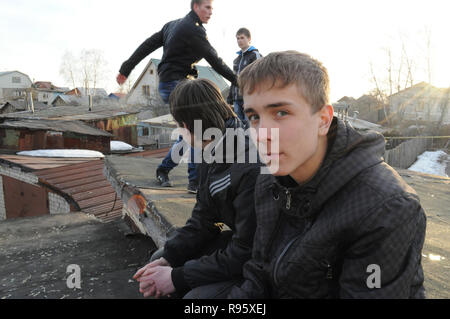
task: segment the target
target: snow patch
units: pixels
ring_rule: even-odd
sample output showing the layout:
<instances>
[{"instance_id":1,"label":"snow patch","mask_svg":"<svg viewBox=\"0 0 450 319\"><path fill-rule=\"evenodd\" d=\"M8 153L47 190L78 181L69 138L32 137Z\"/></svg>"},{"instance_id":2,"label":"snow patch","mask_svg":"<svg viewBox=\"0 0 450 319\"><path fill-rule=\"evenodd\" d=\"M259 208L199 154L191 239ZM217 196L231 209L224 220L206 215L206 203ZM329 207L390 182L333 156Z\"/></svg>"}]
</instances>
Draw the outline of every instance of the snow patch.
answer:
<instances>
[{"instance_id":1,"label":"snow patch","mask_svg":"<svg viewBox=\"0 0 450 319\"><path fill-rule=\"evenodd\" d=\"M449 156L445 151L440 150L432 152L428 151L418 156L418 160L409 168L409 170L446 177L450 177L446 173L446 167L449 160Z\"/></svg>"},{"instance_id":2,"label":"snow patch","mask_svg":"<svg viewBox=\"0 0 450 319\"><path fill-rule=\"evenodd\" d=\"M111 141L110 143L110 147L111 151L131 151L133 148L134 147L126 143L119 141Z\"/></svg>"},{"instance_id":3,"label":"snow patch","mask_svg":"<svg viewBox=\"0 0 450 319\"><path fill-rule=\"evenodd\" d=\"M22 151L17 153L17 155L27 156L42 157L57 157L78 158L103 158L104 156L103 154L97 151L86 150L70 149L54 149L52 150L44 150Z\"/></svg>"}]
</instances>

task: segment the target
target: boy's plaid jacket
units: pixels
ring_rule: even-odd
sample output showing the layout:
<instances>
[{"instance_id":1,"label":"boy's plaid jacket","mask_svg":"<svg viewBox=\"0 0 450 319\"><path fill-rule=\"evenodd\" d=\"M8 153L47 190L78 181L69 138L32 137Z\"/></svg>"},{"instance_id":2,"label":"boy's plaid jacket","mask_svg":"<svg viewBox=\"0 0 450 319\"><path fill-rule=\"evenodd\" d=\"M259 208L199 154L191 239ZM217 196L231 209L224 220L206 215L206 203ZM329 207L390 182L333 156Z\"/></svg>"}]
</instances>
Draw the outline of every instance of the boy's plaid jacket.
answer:
<instances>
[{"instance_id":1,"label":"boy's plaid jacket","mask_svg":"<svg viewBox=\"0 0 450 319\"><path fill-rule=\"evenodd\" d=\"M416 194L391 167L384 163L382 158L385 148L384 137L377 133L359 134L348 124L335 118L329 134L328 152L317 174L305 185L298 185L288 178L276 178L271 175L261 175L258 179L255 191L255 205L257 222L252 259L244 267L245 283L240 287L234 287L229 298L424 298L424 278L421 262L421 253L425 237L426 217Z\"/></svg>"}]
</instances>

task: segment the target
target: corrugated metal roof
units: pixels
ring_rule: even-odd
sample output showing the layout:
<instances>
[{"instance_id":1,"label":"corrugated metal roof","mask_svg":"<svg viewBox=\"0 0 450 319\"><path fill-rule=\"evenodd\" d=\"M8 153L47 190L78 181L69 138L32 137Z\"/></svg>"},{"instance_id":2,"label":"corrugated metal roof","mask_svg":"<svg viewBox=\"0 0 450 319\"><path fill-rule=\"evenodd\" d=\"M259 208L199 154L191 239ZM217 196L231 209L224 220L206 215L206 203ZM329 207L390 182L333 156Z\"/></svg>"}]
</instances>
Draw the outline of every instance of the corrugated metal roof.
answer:
<instances>
[{"instance_id":1,"label":"corrugated metal roof","mask_svg":"<svg viewBox=\"0 0 450 319\"><path fill-rule=\"evenodd\" d=\"M53 120L31 119L23 119L19 120L8 120L0 124L0 128L4 128L37 130L41 130L61 132L71 132L84 135L99 136L112 137L113 135L105 131L98 129L92 127L80 121L65 121Z\"/></svg>"},{"instance_id":2,"label":"corrugated metal roof","mask_svg":"<svg viewBox=\"0 0 450 319\"><path fill-rule=\"evenodd\" d=\"M40 182L54 189L55 188L71 197L83 212L93 215L105 221L111 221L121 217L123 204L120 198L106 179L103 174L103 170L104 164L103 160L96 160L77 164L48 169L40 170L33 173L38 176Z\"/></svg>"},{"instance_id":3,"label":"corrugated metal roof","mask_svg":"<svg viewBox=\"0 0 450 319\"><path fill-rule=\"evenodd\" d=\"M35 157L15 155L0 155L0 162L12 163L22 168L27 171L32 171L53 168L70 165L88 162L89 161L98 160L98 158L62 158L40 157Z\"/></svg>"}]
</instances>

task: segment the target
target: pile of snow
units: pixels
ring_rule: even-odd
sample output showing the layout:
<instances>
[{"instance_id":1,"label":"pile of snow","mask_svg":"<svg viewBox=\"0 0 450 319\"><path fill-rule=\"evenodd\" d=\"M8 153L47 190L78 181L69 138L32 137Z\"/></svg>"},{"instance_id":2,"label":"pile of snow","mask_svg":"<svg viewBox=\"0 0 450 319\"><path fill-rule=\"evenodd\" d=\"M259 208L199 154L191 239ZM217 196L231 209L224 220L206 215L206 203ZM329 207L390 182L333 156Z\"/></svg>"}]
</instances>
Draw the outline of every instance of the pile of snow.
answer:
<instances>
[{"instance_id":1,"label":"pile of snow","mask_svg":"<svg viewBox=\"0 0 450 319\"><path fill-rule=\"evenodd\" d=\"M119 141L111 141L110 143L110 147L111 151L131 151L133 148L134 147L126 143Z\"/></svg>"},{"instance_id":2,"label":"pile of snow","mask_svg":"<svg viewBox=\"0 0 450 319\"><path fill-rule=\"evenodd\" d=\"M409 170L446 177L449 177L446 173L446 169L447 163L449 159L449 155L445 152L441 150L433 152L426 152L418 156L418 160L409 168Z\"/></svg>"},{"instance_id":3,"label":"pile of snow","mask_svg":"<svg viewBox=\"0 0 450 319\"><path fill-rule=\"evenodd\" d=\"M57 157L78 158L102 158L105 156L101 153L96 151L87 150L67 149L54 149L52 150L44 150L22 151L17 153L17 155L29 156L40 157Z\"/></svg>"}]
</instances>

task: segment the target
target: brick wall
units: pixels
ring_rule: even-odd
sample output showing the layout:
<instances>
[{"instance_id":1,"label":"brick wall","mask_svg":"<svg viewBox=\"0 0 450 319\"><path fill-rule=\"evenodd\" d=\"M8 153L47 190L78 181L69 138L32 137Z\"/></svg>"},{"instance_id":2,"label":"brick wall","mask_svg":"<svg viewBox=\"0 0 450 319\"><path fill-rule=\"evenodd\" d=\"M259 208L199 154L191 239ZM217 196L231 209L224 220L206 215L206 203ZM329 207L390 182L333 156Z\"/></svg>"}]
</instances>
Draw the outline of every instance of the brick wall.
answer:
<instances>
[{"instance_id":1,"label":"brick wall","mask_svg":"<svg viewBox=\"0 0 450 319\"><path fill-rule=\"evenodd\" d=\"M47 214L61 214L70 213L71 209L69 204L66 199L61 196L50 191L44 187L39 184L39 181L37 176L31 173L22 172L20 168L16 167L12 167L0 165L0 221L7 219L5 200L4 186L8 187L7 185L3 185L4 183L4 178L1 176L6 176L15 180L19 181L23 183L34 185L36 189L42 188L40 192L32 191L35 192L33 196L44 196L46 202L48 200L48 210ZM34 209L28 210L30 212L34 212ZM11 192L11 188L9 191Z\"/></svg>"},{"instance_id":2,"label":"brick wall","mask_svg":"<svg viewBox=\"0 0 450 319\"><path fill-rule=\"evenodd\" d=\"M68 202L62 197L56 194L52 193L48 193L49 207L50 214L59 214L70 213L70 206Z\"/></svg>"}]
</instances>

